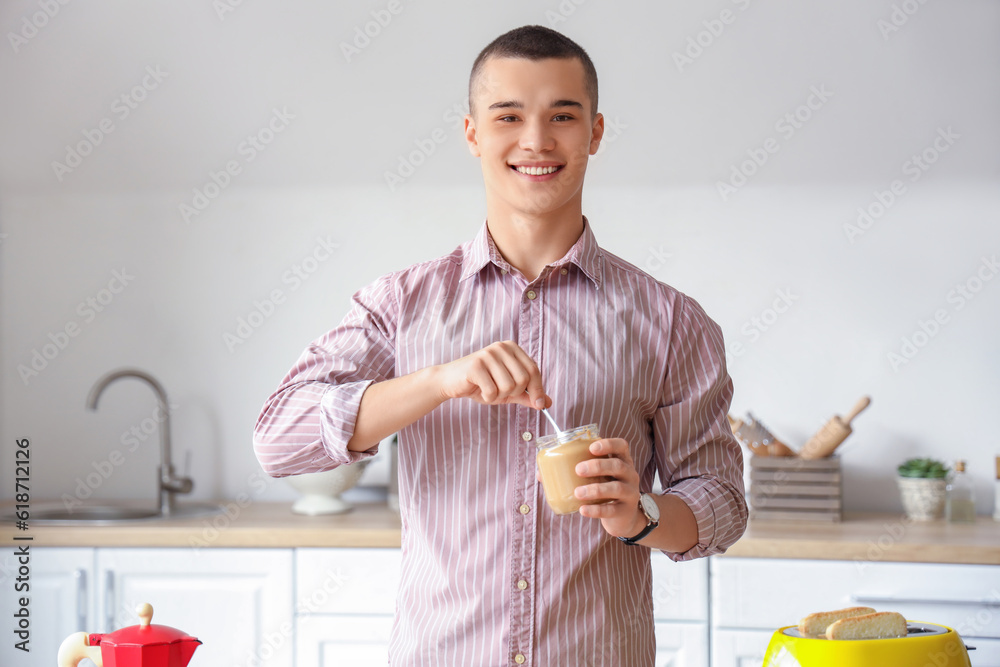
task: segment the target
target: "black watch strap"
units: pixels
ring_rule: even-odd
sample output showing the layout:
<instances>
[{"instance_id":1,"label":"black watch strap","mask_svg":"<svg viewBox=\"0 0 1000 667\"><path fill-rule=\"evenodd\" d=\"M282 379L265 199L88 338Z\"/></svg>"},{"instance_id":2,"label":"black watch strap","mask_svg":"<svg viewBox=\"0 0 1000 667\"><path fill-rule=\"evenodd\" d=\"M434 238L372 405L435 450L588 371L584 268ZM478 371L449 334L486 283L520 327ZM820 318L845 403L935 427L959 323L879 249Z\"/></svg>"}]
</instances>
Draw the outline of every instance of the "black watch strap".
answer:
<instances>
[{"instance_id":1,"label":"black watch strap","mask_svg":"<svg viewBox=\"0 0 1000 667\"><path fill-rule=\"evenodd\" d=\"M646 536L658 526L658 522L650 521L642 531L631 538L619 537L617 538L626 544L631 546L636 545L637 542Z\"/></svg>"}]
</instances>

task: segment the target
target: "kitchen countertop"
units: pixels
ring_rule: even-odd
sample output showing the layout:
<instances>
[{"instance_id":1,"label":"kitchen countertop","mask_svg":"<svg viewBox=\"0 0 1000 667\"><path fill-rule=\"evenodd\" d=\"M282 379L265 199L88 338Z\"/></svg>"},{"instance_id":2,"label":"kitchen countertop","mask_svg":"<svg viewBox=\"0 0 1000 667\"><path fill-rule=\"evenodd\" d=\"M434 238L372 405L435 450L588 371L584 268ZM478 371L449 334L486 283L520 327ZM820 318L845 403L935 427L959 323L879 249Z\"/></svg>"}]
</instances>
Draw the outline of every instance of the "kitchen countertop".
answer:
<instances>
[{"instance_id":1,"label":"kitchen countertop","mask_svg":"<svg viewBox=\"0 0 1000 667\"><path fill-rule=\"evenodd\" d=\"M943 520L924 522L911 521L901 514L861 512L847 512L840 523L824 522L803 522L751 521L745 534L723 557L785 558L835 560L971 564L1000 565L1000 524L988 516L978 516L974 524L964 525L950 524Z\"/></svg>"},{"instance_id":2,"label":"kitchen countertop","mask_svg":"<svg viewBox=\"0 0 1000 667\"><path fill-rule=\"evenodd\" d=\"M233 501L216 501L229 508L229 512L206 517L99 525L57 526L30 523L27 531L17 531L12 524L0 525L0 536L5 544L30 544L36 547L187 547L191 546L276 548L303 547L400 547L400 517L383 503L359 503L347 514L310 517L291 513L290 503L254 502L241 508ZM846 513L842 523L752 521L745 535L723 557L781 558L975 564L1000 564L1000 523L981 515L973 525L952 525L941 521L912 523L896 513ZM15 541L14 537L32 536L31 542ZM10 500L2 505L10 508Z\"/></svg>"},{"instance_id":3,"label":"kitchen countertop","mask_svg":"<svg viewBox=\"0 0 1000 667\"><path fill-rule=\"evenodd\" d=\"M291 512L291 502L251 502L242 506L231 500L216 500L227 512L206 516L165 520L122 522L111 525L60 525L30 524L27 531L16 530L12 524L0 525L0 537L4 544L30 544L36 547L54 546L123 547L254 547L258 548L295 547L400 547L401 518L384 503L359 503L350 511L340 515L306 516ZM32 542L14 541L12 537L33 536ZM11 508L12 502L2 504L3 509ZM119 504L112 501L103 501L106 505Z\"/></svg>"}]
</instances>

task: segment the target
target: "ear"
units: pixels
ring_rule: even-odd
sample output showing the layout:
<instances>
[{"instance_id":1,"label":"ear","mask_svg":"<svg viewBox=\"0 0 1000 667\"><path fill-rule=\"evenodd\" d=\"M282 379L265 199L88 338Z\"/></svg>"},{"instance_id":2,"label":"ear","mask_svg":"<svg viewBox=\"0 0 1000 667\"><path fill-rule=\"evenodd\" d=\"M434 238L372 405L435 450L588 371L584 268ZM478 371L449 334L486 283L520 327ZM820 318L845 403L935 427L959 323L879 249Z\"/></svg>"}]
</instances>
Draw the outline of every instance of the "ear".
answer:
<instances>
[{"instance_id":1,"label":"ear","mask_svg":"<svg viewBox=\"0 0 1000 667\"><path fill-rule=\"evenodd\" d=\"M605 129L604 119L603 114L599 113L595 116L591 137L589 154L594 155L598 151Z\"/></svg>"},{"instance_id":2,"label":"ear","mask_svg":"<svg viewBox=\"0 0 1000 667\"><path fill-rule=\"evenodd\" d=\"M475 122L471 114L466 114L464 118L464 128L465 136L470 152L473 156L480 157L481 155L476 132Z\"/></svg>"}]
</instances>

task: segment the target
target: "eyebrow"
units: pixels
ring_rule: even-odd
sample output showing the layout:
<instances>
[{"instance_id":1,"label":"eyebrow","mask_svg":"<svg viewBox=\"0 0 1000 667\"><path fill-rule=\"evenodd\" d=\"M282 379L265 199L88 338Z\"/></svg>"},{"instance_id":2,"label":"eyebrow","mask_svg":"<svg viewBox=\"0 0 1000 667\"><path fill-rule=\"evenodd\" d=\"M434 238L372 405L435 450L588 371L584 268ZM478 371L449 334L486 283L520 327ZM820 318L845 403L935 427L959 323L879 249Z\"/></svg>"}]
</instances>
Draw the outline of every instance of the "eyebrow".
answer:
<instances>
[{"instance_id":1,"label":"eyebrow","mask_svg":"<svg viewBox=\"0 0 1000 667\"><path fill-rule=\"evenodd\" d=\"M507 100L491 104L488 108L489 111L509 108L520 109L524 109L523 103L518 100ZM583 104L575 100L565 99L553 101L549 108L559 108L570 107L579 108L582 112Z\"/></svg>"}]
</instances>

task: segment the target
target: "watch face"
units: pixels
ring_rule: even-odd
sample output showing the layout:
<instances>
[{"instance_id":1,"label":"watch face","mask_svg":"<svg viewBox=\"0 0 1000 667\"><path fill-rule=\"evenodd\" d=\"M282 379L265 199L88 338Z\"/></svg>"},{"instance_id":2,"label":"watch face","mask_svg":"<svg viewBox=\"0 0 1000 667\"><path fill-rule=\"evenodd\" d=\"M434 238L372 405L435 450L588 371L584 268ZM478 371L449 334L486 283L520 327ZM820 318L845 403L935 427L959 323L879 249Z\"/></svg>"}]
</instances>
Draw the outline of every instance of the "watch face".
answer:
<instances>
[{"instance_id":1,"label":"watch face","mask_svg":"<svg viewBox=\"0 0 1000 667\"><path fill-rule=\"evenodd\" d=\"M659 522L659 507L651 495L647 494L641 494L640 498L640 502L646 514L654 521Z\"/></svg>"}]
</instances>

